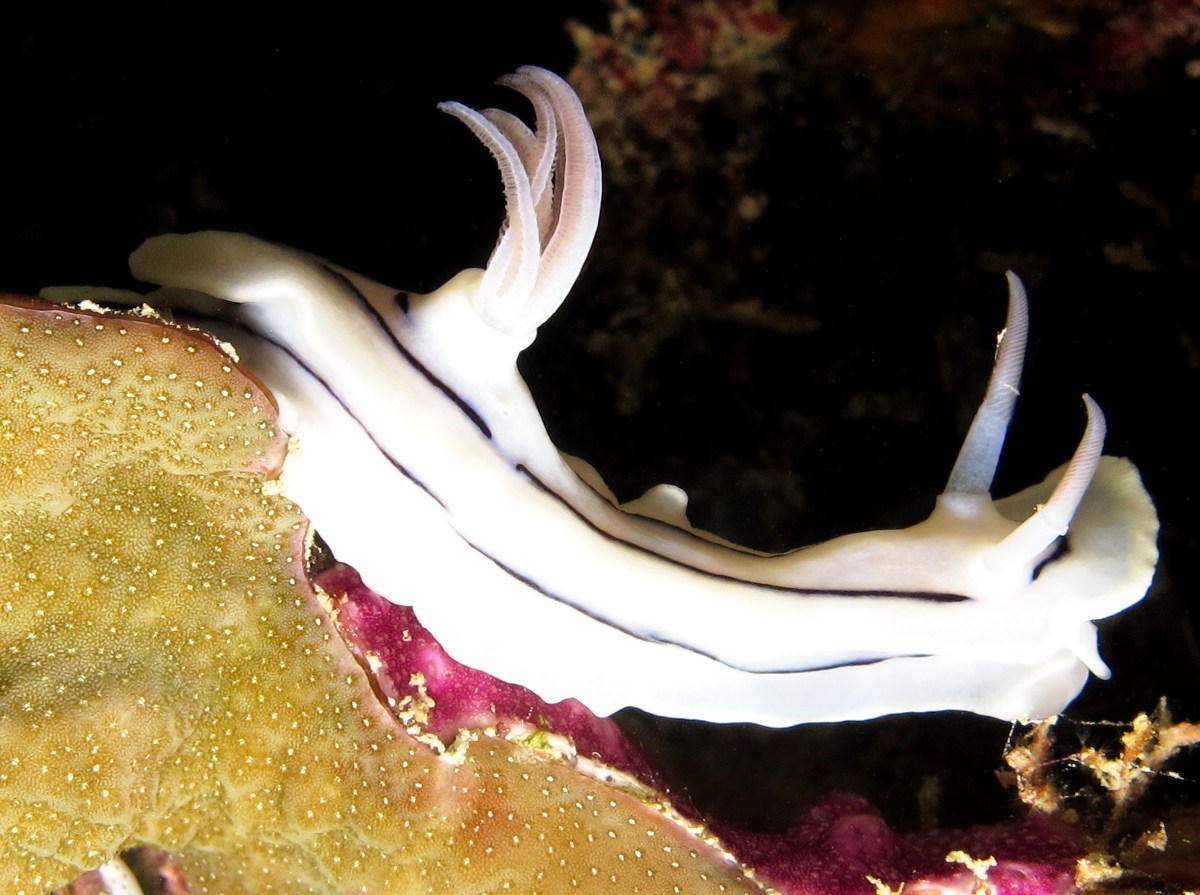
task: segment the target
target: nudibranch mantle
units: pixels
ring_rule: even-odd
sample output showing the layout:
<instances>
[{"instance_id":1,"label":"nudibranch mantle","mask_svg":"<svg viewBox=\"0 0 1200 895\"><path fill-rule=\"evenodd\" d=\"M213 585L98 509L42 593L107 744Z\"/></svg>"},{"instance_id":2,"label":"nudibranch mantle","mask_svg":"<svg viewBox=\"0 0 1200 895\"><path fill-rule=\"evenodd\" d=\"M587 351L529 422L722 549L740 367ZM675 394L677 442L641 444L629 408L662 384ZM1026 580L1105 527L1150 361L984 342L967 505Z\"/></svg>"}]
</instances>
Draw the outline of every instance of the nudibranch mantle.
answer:
<instances>
[{"instance_id":1,"label":"nudibranch mantle","mask_svg":"<svg viewBox=\"0 0 1200 895\"><path fill-rule=\"evenodd\" d=\"M1055 714L1075 697L1091 672L1106 677L1093 623L1139 601L1149 586L1157 559L1155 510L1132 463L1101 455L1105 418L1086 395L1087 425L1076 455L1039 484L998 502L988 494L1017 394L1027 325L1025 291L1011 274L1009 314L990 384L948 483L929 519L905 530L861 532L776 556L745 549L689 525L683 492L663 485L621 507L592 468L557 451L516 368L516 357L567 295L591 246L600 205L600 161L582 106L565 81L541 69L523 68L501 81L529 98L537 114L534 130L509 113L442 106L469 126L497 159L506 193L506 225L486 269L465 271L428 296L399 292L315 257L244 235L207 232L151 238L130 257L135 277L162 287L149 301L182 305L223 318L204 320L274 392L295 445L284 467L283 492L302 507L338 558L356 567L372 590L410 605L454 658L556 701L575 696L600 715L633 705L661 715L777 726L953 708L1008 719Z\"/></svg>"}]
</instances>

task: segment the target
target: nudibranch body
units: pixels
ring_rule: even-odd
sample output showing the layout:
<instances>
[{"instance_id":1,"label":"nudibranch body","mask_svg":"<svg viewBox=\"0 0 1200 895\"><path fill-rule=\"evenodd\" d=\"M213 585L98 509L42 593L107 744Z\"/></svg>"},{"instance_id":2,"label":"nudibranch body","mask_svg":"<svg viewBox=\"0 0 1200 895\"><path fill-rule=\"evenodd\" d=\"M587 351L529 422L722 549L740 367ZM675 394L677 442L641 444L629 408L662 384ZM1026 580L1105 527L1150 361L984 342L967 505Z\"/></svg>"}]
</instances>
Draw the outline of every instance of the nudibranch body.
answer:
<instances>
[{"instance_id":1,"label":"nudibranch body","mask_svg":"<svg viewBox=\"0 0 1200 895\"><path fill-rule=\"evenodd\" d=\"M990 384L943 493L929 519L908 529L858 533L776 556L744 549L688 524L685 494L665 484L621 507L592 468L553 447L515 360L562 301L579 273L595 232L601 193L599 155L580 103L564 80L540 69L524 68L501 81L529 98L536 112L535 130L506 112L442 106L467 124L496 158L504 183L507 223L486 269L465 271L428 296L399 292L312 256L242 235L209 232L151 238L130 259L135 276L165 288L152 301L175 301L225 317L226 323L207 321L274 392L295 442L284 469L284 491L301 506L338 557L356 567L371 588L414 609L454 658L555 700L574 696L602 715L632 704L661 715L778 725L956 708L1007 719L1055 714L1079 692L1090 671L1105 676L1093 622L1137 602L1149 587L1157 557L1155 512L1132 463L1101 455L1105 419L1086 395L1087 425L1075 456L1041 483L998 502L988 492L1016 398L1026 335L1025 291L1011 274L1009 314Z\"/></svg>"}]
</instances>

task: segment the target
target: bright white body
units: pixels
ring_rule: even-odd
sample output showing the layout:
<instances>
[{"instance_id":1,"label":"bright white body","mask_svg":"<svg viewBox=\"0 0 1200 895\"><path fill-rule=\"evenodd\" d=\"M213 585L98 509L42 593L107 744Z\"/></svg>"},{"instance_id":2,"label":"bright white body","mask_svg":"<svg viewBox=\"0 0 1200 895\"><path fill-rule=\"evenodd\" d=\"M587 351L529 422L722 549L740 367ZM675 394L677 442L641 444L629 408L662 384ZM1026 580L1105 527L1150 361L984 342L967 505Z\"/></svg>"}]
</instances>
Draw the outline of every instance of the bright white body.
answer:
<instances>
[{"instance_id":1,"label":"bright white body","mask_svg":"<svg viewBox=\"0 0 1200 895\"><path fill-rule=\"evenodd\" d=\"M657 488L631 512L617 506L597 478L556 451L514 363L565 296L589 248L599 207L599 160L581 108L565 82L539 69L523 69L507 81L531 99L539 115L536 134L507 114L452 108L496 154L505 181L508 224L486 271L466 271L429 296L406 296L302 253L236 234L203 233L151 239L130 258L135 276L166 287L237 303L231 328L221 334L274 392L297 443L285 467L283 484L339 558L355 566L375 591L409 605L455 658L555 700L574 696L602 715L632 704L657 714L773 725L953 708L1012 719L1056 713L1076 695L1091 670L1104 675L1092 621L1122 610L1146 593L1157 557L1155 513L1132 464L1100 456L1104 418L1088 398L1088 427L1075 458L1040 485L995 504L987 493L1016 395L1024 340L1024 294L1013 276L1008 330L988 392L947 487L930 519L906 530L859 533L779 556L763 556L689 527L678 491ZM1070 525L1070 550L1036 570Z\"/></svg>"}]
</instances>

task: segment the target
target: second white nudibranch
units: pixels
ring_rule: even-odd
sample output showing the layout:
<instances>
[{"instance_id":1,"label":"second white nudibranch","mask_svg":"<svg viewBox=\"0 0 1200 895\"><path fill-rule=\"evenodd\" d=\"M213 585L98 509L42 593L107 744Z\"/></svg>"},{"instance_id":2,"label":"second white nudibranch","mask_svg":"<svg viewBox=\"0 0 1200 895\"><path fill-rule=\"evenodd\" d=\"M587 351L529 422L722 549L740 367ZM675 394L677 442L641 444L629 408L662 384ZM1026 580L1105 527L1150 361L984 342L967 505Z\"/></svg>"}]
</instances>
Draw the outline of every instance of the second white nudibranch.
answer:
<instances>
[{"instance_id":1,"label":"second white nudibranch","mask_svg":"<svg viewBox=\"0 0 1200 895\"><path fill-rule=\"evenodd\" d=\"M564 456L551 443L515 361L570 290L595 236L601 194L599 153L578 99L563 79L526 67L501 81L531 100L537 119L533 130L509 113L442 106L467 124L496 158L504 185L507 222L486 270L466 270L428 296L399 292L307 254L242 235L209 232L151 238L130 259L135 276L165 288L152 302L181 296L195 308L198 295L219 298L227 323L213 325L277 397L295 444L284 470L283 491L300 505L338 557L356 567L372 590L409 605L455 659L535 691L548 702L575 696L600 715L633 705L661 715L779 725L957 708L1011 720L1059 712L1081 689L1089 672L1105 676L1093 624L1142 598L1157 560L1155 510L1130 462L1101 455L1105 418L1085 395L1086 427L1075 455L1038 485L997 502L988 493L1017 395L1026 334L1026 297L1012 274L1008 320L990 385L933 515L909 529L858 533L780 555L762 555L690 527L683 493L664 485L623 509L588 465Z\"/></svg>"}]
</instances>

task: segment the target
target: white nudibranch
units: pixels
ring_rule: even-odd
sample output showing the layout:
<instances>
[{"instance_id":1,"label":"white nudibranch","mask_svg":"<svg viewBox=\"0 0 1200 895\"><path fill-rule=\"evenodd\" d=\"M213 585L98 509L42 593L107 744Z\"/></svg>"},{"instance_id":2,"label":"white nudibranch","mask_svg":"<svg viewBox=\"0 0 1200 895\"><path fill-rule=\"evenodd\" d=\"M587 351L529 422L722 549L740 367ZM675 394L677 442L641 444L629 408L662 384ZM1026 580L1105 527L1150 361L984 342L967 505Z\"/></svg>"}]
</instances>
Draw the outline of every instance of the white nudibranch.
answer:
<instances>
[{"instance_id":1,"label":"white nudibranch","mask_svg":"<svg viewBox=\"0 0 1200 895\"><path fill-rule=\"evenodd\" d=\"M620 507L592 469L555 449L516 366L516 357L565 298L582 266L597 226L601 189L599 153L579 100L563 79L537 68L523 68L500 81L530 99L537 117L534 130L509 113L445 104L488 148L500 166L507 211L506 225L485 270L466 270L427 296L399 292L307 254L242 235L208 232L151 238L130 257L137 278L164 287L153 300L220 301L227 323L212 325L274 393L296 444L284 467L283 492L301 506L338 558L356 567L373 590L415 611L454 658L555 701L574 696L601 715L632 705L660 715L779 726L910 712L964 710L1010 720L1059 712L1081 689L1089 672L1106 677L1093 623L1137 602L1149 587L1157 557L1155 512L1132 463L1101 455L1105 426L1099 406L1085 395L1086 429L1074 457L1039 484L997 502L988 493L1015 402L1026 337L1026 297L1012 274L1008 318L990 384L942 495L929 519L907 529L858 533L780 555L763 555L689 526L683 492L663 485L633 504Z\"/></svg>"}]
</instances>

